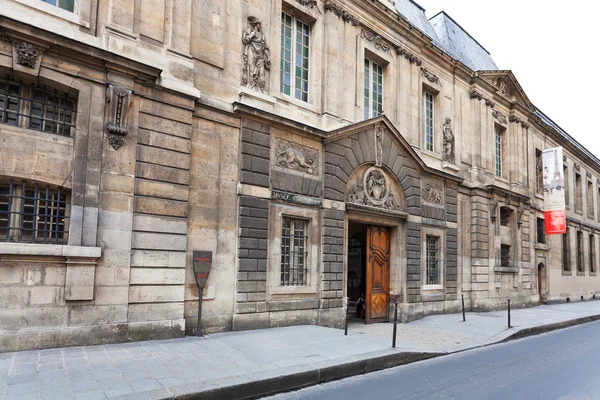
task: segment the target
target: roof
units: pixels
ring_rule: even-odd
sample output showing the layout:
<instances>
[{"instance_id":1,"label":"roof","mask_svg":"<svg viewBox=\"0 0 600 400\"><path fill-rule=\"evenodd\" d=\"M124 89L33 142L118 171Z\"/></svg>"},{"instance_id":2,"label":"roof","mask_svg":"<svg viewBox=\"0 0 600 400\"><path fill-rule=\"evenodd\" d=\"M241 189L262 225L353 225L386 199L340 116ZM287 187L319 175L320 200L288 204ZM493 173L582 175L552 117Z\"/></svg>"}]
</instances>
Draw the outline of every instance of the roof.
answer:
<instances>
[{"instance_id":1,"label":"roof","mask_svg":"<svg viewBox=\"0 0 600 400\"><path fill-rule=\"evenodd\" d=\"M447 14L443 10L429 20L438 40L451 56L457 59L470 68L475 71L480 70L498 70L497 66L491 57L490 53L467 32Z\"/></svg>"},{"instance_id":2,"label":"roof","mask_svg":"<svg viewBox=\"0 0 600 400\"><path fill-rule=\"evenodd\" d=\"M398 13L411 24L431 39L438 45L440 45L439 41L437 38L436 33L426 16L423 8L412 0L396 0L395 3Z\"/></svg>"},{"instance_id":3,"label":"roof","mask_svg":"<svg viewBox=\"0 0 600 400\"><path fill-rule=\"evenodd\" d=\"M599 159L565 131L557 124L545 114L541 110L534 106L535 107L534 114L535 116L539 117L541 121L549 126L553 129L567 141L592 160L600 167L600 159Z\"/></svg>"}]
</instances>

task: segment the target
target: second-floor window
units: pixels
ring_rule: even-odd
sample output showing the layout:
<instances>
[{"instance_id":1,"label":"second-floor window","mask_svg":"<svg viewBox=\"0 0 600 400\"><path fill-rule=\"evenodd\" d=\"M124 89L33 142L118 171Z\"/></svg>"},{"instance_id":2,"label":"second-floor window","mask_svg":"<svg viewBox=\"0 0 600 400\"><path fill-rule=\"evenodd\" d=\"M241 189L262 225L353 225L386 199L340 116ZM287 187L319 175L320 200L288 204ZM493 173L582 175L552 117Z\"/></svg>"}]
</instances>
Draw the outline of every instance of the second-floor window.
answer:
<instances>
[{"instance_id":1,"label":"second-floor window","mask_svg":"<svg viewBox=\"0 0 600 400\"><path fill-rule=\"evenodd\" d=\"M32 184L27 182L16 183L11 180L8 184L0 184L0 241L46 243L62 244L66 243L68 234L68 223L70 207L70 196L68 192L59 188L51 188L45 185Z\"/></svg>"},{"instance_id":2,"label":"second-floor window","mask_svg":"<svg viewBox=\"0 0 600 400\"><path fill-rule=\"evenodd\" d=\"M8 80L0 80L0 123L45 132L66 136L71 136L75 127L75 100L66 93L41 86Z\"/></svg>"},{"instance_id":3,"label":"second-floor window","mask_svg":"<svg viewBox=\"0 0 600 400\"><path fill-rule=\"evenodd\" d=\"M495 175L498 177L502 177L503 171L503 143L504 137L502 128L496 126L495 129Z\"/></svg>"},{"instance_id":4,"label":"second-floor window","mask_svg":"<svg viewBox=\"0 0 600 400\"><path fill-rule=\"evenodd\" d=\"M545 220L542 218L537 218L537 243L542 244L546 244L545 225Z\"/></svg>"},{"instance_id":5,"label":"second-floor window","mask_svg":"<svg viewBox=\"0 0 600 400\"><path fill-rule=\"evenodd\" d=\"M298 99L304 101L308 101L309 83L309 49L310 27L309 25L285 13L282 13L281 26L281 49L280 72L280 91L287 95L293 96Z\"/></svg>"},{"instance_id":6,"label":"second-floor window","mask_svg":"<svg viewBox=\"0 0 600 400\"><path fill-rule=\"evenodd\" d=\"M74 12L74 6L75 0L42 0L42 2L53 5L65 10L72 12Z\"/></svg>"},{"instance_id":7,"label":"second-floor window","mask_svg":"<svg viewBox=\"0 0 600 400\"><path fill-rule=\"evenodd\" d=\"M435 96L431 93L427 91L423 91L423 105L422 109L423 119L422 123L423 129L424 144L425 150L434 151L434 106Z\"/></svg>"},{"instance_id":8,"label":"second-floor window","mask_svg":"<svg viewBox=\"0 0 600 400\"><path fill-rule=\"evenodd\" d=\"M364 119L380 116L383 112L383 67L370 59L364 58Z\"/></svg>"},{"instance_id":9,"label":"second-floor window","mask_svg":"<svg viewBox=\"0 0 600 400\"><path fill-rule=\"evenodd\" d=\"M542 151L538 149L535 150L536 164L536 193L537 193L541 195L543 194L543 164Z\"/></svg>"},{"instance_id":10,"label":"second-floor window","mask_svg":"<svg viewBox=\"0 0 600 400\"><path fill-rule=\"evenodd\" d=\"M428 235L426 237L426 285L440 285L440 276L439 243L439 237Z\"/></svg>"},{"instance_id":11,"label":"second-floor window","mask_svg":"<svg viewBox=\"0 0 600 400\"><path fill-rule=\"evenodd\" d=\"M575 209L579 211L582 211L582 185L581 176L579 173L575 172Z\"/></svg>"}]
</instances>

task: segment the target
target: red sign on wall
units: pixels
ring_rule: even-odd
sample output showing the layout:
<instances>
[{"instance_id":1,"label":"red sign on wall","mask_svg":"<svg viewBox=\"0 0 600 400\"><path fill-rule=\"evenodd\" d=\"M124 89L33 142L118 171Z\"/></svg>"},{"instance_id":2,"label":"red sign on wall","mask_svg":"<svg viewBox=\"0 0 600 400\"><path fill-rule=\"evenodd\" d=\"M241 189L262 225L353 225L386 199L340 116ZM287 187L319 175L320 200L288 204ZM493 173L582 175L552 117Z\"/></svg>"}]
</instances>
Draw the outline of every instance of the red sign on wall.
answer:
<instances>
[{"instance_id":1,"label":"red sign on wall","mask_svg":"<svg viewBox=\"0 0 600 400\"><path fill-rule=\"evenodd\" d=\"M566 234L566 210L553 210L551 211L545 211L545 230L547 235L556 234Z\"/></svg>"}]
</instances>

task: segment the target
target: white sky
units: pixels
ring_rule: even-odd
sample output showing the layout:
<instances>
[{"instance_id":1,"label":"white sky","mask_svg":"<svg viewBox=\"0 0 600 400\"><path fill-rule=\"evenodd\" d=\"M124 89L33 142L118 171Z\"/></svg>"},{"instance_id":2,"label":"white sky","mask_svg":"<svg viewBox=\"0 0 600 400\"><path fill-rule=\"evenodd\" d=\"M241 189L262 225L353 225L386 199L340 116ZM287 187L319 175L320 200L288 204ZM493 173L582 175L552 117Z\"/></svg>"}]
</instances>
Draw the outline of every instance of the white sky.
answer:
<instances>
[{"instance_id":1,"label":"white sky","mask_svg":"<svg viewBox=\"0 0 600 400\"><path fill-rule=\"evenodd\" d=\"M495 1L469 0L414 0L426 10L426 14L429 19L443 9L488 51L500 69L511 70L531 101L555 122L596 156L600 158L600 58L600 3L592 0L571 0L566 2L553 0L509 0Z\"/></svg>"}]
</instances>

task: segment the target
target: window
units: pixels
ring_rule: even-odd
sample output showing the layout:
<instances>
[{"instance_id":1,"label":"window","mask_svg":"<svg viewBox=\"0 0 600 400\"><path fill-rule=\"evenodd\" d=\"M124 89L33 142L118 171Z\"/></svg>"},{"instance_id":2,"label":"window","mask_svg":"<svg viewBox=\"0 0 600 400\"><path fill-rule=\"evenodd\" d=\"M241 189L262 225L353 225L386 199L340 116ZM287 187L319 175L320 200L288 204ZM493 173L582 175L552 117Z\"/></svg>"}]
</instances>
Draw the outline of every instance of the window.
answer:
<instances>
[{"instance_id":1,"label":"window","mask_svg":"<svg viewBox=\"0 0 600 400\"><path fill-rule=\"evenodd\" d=\"M288 217L283 217L282 226L281 251L281 286L305 286L307 282L308 269L307 265L308 259L308 251L307 220Z\"/></svg>"},{"instance_id":2,"label":"window","mask_svg":"<svg viewBox=\"0 0 600 400\"><path fill-rule=\"evenodd\" d=\"M503 226L508 226L510 221L511 209L507 207L501 207L500 210L500 225Z\"/></svg>"},{"instance_id":3,"label":"window","mask_svg":"<svg viewBox=\"0 0 600 400\"><path fill-rule=\"evenodd\" d=\"M502 244L501 247L501 267L509 267L510 265L510 250L511 246L510 245Z\"/></svg>"},{"instance_id":4,"label":"window","mask_svg":"<svg viewBox=\"0 0 600 400\"><path fill-rule=\"evenodd\" d=\"M60 189L51 189L47 186L40 186L36 184L29 184L24 181L20 184L16 184L11 180L8 185L0 185L0 241L46 243L66 243L68 234L68 224L70 204L69 193Z\"/></svg>"},{"instance_id":5,"label":"window","mask_svg":"<svg viewBox=\"0 0 600 400\"><path fill-rule=\"evenodd\" d=\"M583 258L583 232L581 231L577 231L576 239L577 241L576 246L577 244L577 269L578 273L583 273L584 271Z\"/></svg>"},{"instance_id":6,"label":"window","mask_svg":"<svg viewBox=\"0 0 600 400\"><path fill-rule=\"evenodd\" d=\"M66 93L40 86L7 80L0 80L0 122L4 124L71 137L75 124L75 100L69 97Z\"/></svg>"},{"instance_id":7,"label":"window","mask_svg":"<svg viewBox=\"0 0 600 400\"><path fill-rule=\"evenodd\" d=\"M381 115L383 112L383 67L374 62L366 58L364 60L364 118L367 119Z\"/></svg>"},{"instance_id":8,"label":"window","mask_svg":"<svg viewBox=\"0 0 600 400\"><path fill-rule=\"evenodd\" d=\"M572 271L571 270L570 263L569 257L570 259L569 244L569 228L567 228L567 232L566 233L562 235L562 245L563 271L568 272Z\"/></svg>"},{"instance_id":9,"label":"window","mask_svg":"<svg viewBox=\"0 0 600 400\"><path fill-rule=\"evenodd\" d=\"M545 226L545 222L543 218L537 218L537 243L542 244L546 244Z\"/></svg>"},{"instance_id":10,"label":"window","mask_svg":"<svg viewBox=\"0 0 600 400\"><path fill-rule=\"evenodd\" d=\"M65 10L72 12L74 12L74 6L75 0L41 0L45 3L53 5Z\"/></svg>"},{"instance_id":11,"label":"window","mask_svg":"<svg viewBox=\"0 0 600 400\"><path fill-rule=\"evenodd\" d=\"M536 161L536 193L542 195L543 193L543 164L542 151L538 149L535 150L536 154L535 153Z\"/></svg>"},{"instance_id":12,"label":"window","mask_svg":"<svg viewBox=\"0 0 600 400\"><path fill-rule=\"evenodd\" d=\"M426 285L440 285L440 269L439 262L440 264L439 255L439 237L428 235L426 237Z\"/></svg>"},{"instance_id":13,"label":"window","mask_svg":"<svg viewBox=\"0 0 600 400\"><path fill-rule=\"evenodd\" d=\"M498 177L502 177L503 171L503 142L504 138L503 131L501 127L496 126L495 129L495 175Z\"/></svg>"},{"instance_id":14,"label":"window","mask_svg":"<svg viewBox=\"0 0 600 400\"><path fill-rule=\"evenodd\" d=\"M308 101L308 84L309 62L309 46L310 26L295 18L282 12L281 29L281 49L280 72L280 91L287 95L292 95L296 98L303 101Z\"/></svg>"},{"instance_id":15,"label":"window","mask_svg":"<svg viewBox=\"0 0 600 400\"><path fill-rule=\"evenodd\" d=\"M569 206L569 192L570 190L569 185L569 181L568 166L564 164L563 169L564 188L565 198L565 202L567 209Z\"/></svg>"},{"instance_id":16,"label":"window","mask_svg":"<svg viewBox=\"0 0 600 400\"><path fill-rule=\"evenodd\" d=\"M596 254L595 247L595 236L591 234L589 236L589 259L590 273L594 273L596 272L595 261L595 252Z\"/></svg>"},{"instance_id":17,"label":"window","mask_svg":"<svg viewBox=\"0 0 600 400\"><path fill-rule=\"evenodd\" d=\"M582 209L582 187L581 176L580 174L576 172L575 175L575 209L581 211Z\"/></svg>"},{"instance_id":18,"label":"window","mask_svg":"<svg viewBox=\"0 0 600 400\"><path fill-rule=\"evenodd\" d=\"M587 204L588 214L592 219L594 216L594 210L593 189L593 184L592 182L588 180L587 187L587 193L586 191L587 198Z\"/></svg>"},{"instance_id":19,"label":"window","mask_svg":"<svg viewBox=\"0 0 600 400\"><path fill-rule=\"evenodd\" d=\"M431 93L427 91L423 91L423 107L422 111L423 117L422 125L423 127L424 145L426 150L430 151L434 151L434 106L435 96Z\"/></svg>"}]
</instances>

